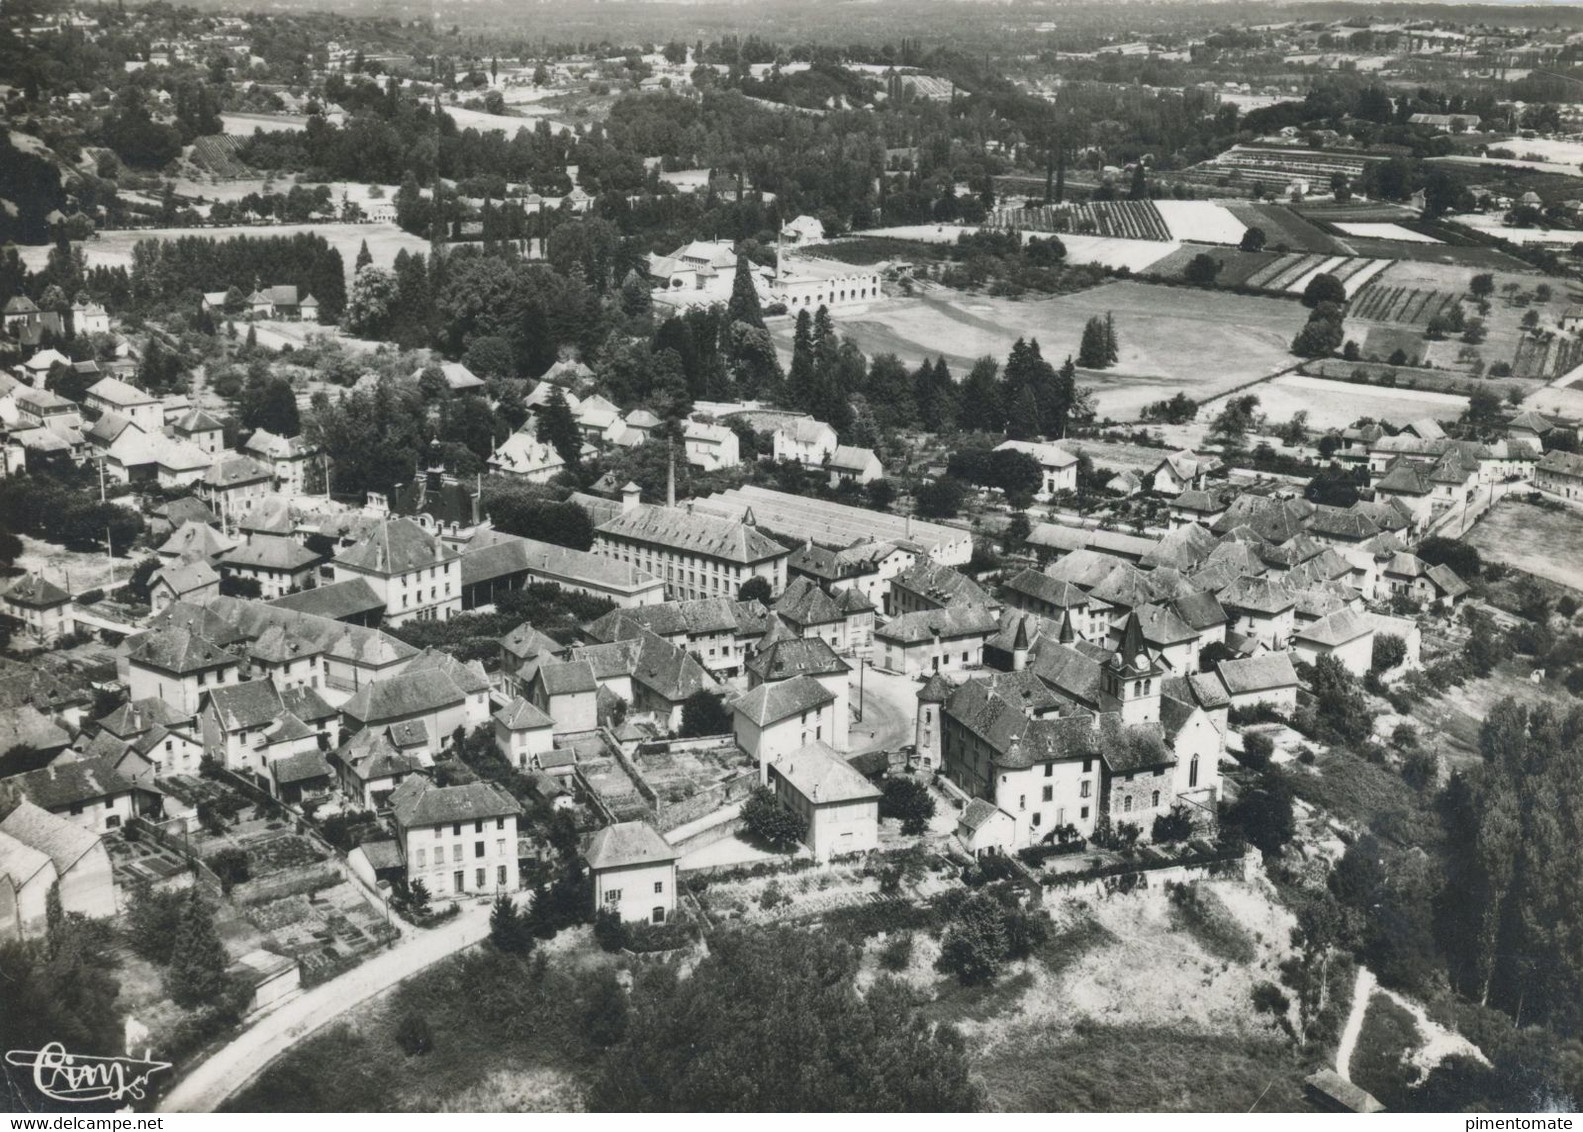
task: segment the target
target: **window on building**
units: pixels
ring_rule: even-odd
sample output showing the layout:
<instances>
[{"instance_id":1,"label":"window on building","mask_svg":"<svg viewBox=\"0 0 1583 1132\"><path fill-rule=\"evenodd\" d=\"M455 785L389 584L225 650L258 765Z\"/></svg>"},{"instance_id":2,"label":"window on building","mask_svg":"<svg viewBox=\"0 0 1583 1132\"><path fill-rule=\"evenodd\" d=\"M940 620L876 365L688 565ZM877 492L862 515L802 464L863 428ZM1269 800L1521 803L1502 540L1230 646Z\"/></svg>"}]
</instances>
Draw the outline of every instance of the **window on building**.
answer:
<instances>
[{"instance_id":1,"label":"window on building","mask_svg":"<svg viewBox=\"0 0 1583 1132\"><path fill-rule=\"evenodd\" d=\"M464 871L458 870L453 873L453 890L459 893L465 891Z\"/></svg>"},{"instance_id":2,"label":"window on building","mask_svg":"<svg viewBox=\"0 0 1583 1132\"><path fill-rule=\"evenodd\" d=\"M476 887L482 889L487 883L486 878L487 874L485 868L479 868L475 870Z\"/></svg>"},{"instance_id":3,"label":"window on building","mask_svg":"<svg viewBox=\"0 0 1583 1132\"><path fill-rule=\"evenodd\" d=\"M1084 759L1082 770L1084 774L1090 773L1092 769L1092 759Z\"/></svg>"},{"instance_id":4,"label":"window on building","mask_svg":"<svg viewBox=\"0 0 1583 1132\"><path fill-rule=\"evenodd\" d=\"M459 863L463 858L463 848L461 844L457 843L452 846L452 863Z\"/></svg>"},{"instance_id":5,"label":"window on building","mask_svg":"<svg viewBox=\"0 0 1583 1132\"><path fill-rule=\"evenodd\" d=\"M663 890L663 881L656 881L654 884L654 895L662 894Z\"/></svg>"},{"instance_id":6,"label":"window on building","mask_svg":"<svg viewBox=\"0 0 1583 1132\"><path fill-rule=\"evenodd\" d=\"M1089 780L1083 780L1080 785L1080 797L1088 799L1091 795L1092 782Z\"/></svg>"},{"instance_id":7,"label":"window on building","mask_svg":"<svg viewBox=\"0 0 1583 1132\"><path fill-rule=\"evenodd\" d=\"M1046 763L1044 766L1044 777L1053 777L1053 763Z\"/></svg>"},{"instance_id":8,"label":"window on building","mask_svg":"<svg viewBox=\"0 0 1583 1132\"><path fill-rule=\"evenodd\" d=\"M1042 800L1045 802L1049 802L1053 801L1053 786L1044 786L1042 793Z\"/></svg>"},{"instance_id":9,"label":"window on building","mask_svg":"<svg viewBox=\"0 0 1583 1132\"><path fill-rule=\"evenodd\" d=\"M1132 808L1132 802L1133 800L1129 795L1123 799L1123 808L1124 812L1130 812Z\"/></svg>"},{"instance_id":10,"label":"window on building","mask_svg":"<svg viewBox=\"0 0 1583 1132\"><path fill-rule=\"evenodd\" d=\"M1152 791L1152 797L1151 806L1157 808L1160 804L1160 791Z\"/></svg>"},{"instance_id":11,"label":"window on building","mask_svg":"<svg viewBox=\"0 0 1583 1132\"><path fill-rule=\"evenodd\" d=\"M507 885L507 867L501 864L497 871L497 883L502 886Z\"/></svg>"},{"instance_id":12,"label":"window on building","mask_svg":"<svg viewBox=\"0 0 1583 1132\"><path fill-rule=\"evenodd\" d=\"M419 848L416 851L416 867L420 869L424 868L426 864L426 850Z\"/></svg>"},{"instance_id":13,"label":"window on building","mask_svg":"<svg viewBox=\"0 0 1583 1132\"><path fill-rule=\"evenodd\" d=\"M1089 814L1090 812L1089 807L1085 806L1080 809L1080 815L1081 819L1085 820L1089 818Z\"/></svg>"},{"instance_id":14,"label":"window on building","mask_svg":"<svg viewBox=\"0 0 1583 1132\"><path fill-rule=\"evenodd\" d=\"M610 904L620 904L622 897L622 889L608 889L605 894L605 903Z\"/></svg>"},{"instance_id":15,"label":"window on building","mask_svg":"<svg viewBox=\"0 0 1583 1132\"><path fill-rule=\"evenodd\" d=\"M1198 778L1199 762L1195 755L1190 764L1189 783L1190 788L1196 787Z\"/></svg>"},{"instance_id":16,"label":"window on building","mask_svg":"<svg viewBox=\"0 0 1583 1132\"><path fill-rule=\"evenodd\" d=\"M475 841L475 858L481 858L485 856L486 846L483 840Z\"/></svg>"},{"instance_id":17,"label":"window on building","mask_svg":"<svg viewBox=\"0 0 1583 1132\"><path fill-rule=\"evenodd\" d=\"M665 910L662 906L657 906L653 908L651 917L654 924L661 924L665 922L666 915Z\"/></svg>"},{"instance_id":18,"label":"window on building","mask_svg":"<svg viewBox=\"0 0 1583 1132\"><path fill-rule=\"evenodd\" d=\"M453 836L460 836L460 823L453 823Z\"/></svg>"}]
</instances>

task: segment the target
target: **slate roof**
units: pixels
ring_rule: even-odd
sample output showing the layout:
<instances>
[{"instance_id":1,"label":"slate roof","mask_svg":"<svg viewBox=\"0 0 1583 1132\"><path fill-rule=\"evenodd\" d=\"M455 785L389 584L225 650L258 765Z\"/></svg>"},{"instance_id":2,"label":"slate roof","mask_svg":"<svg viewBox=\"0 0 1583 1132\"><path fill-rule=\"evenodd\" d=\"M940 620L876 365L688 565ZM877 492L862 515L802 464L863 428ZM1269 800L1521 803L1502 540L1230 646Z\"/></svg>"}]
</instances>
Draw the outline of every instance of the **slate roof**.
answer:
<instances>
[{"instance_id":1,"label":"slate roof","mask_svg":"<svg viewBox=\"0 0 1583 1132\"><path fill-rule=\"evenodd\" d=\"M1135 609L1132 614L1138 619L1145 640L1152 645L1161 647L1196 640L1199 632L1186 623L1170 607L1154 604L1146 604Z\"/></svg>"},{"instance_id":2,"label":"slate roof","mask_svg":"<svg viewBox=\"0 0 1583 1132\"><path fill-rule=\"evenodd\" d=\"M22 798L52 812L129 793L134 789L133 783L114 770L105 759L79 759L68 761L58 761L42 768L9 777L0 782L0 791L9 792L13 798Z\"/></svg>"},{"instance_id":3,"label":"slate roof","mask_svg":"<svg viewBox=\"0 0 1583 1132\"><path fill-rule=\"evenodd\" d=\"M296 685L281 691L281 702L286 711L306 724L321 724L333 719L338 715L337 709L331 707L315 689L308 686Z\"/></svg>"},{"instance_id":4,"label":"slate roof","mask_svg":"<svg viewBox=\"0 0 1583 1132\"><path fill-rule=\"evenodd\" d=\"M769 682L805 675L810 676L829 675L848 672L852 667L839 657L825 640L815 637L779 641L759 650L748 660L745 667L762 681Z\"/></svg>"},{"instance_id":5,"label":"slate roof","mask_svg":"<svg viewBox=\"0 0 1583 1132\"><path fill-rule=\"evenodd\" d=\"M30 608L51 608L71 602L71 596L61 587L37 574L25 574L4 590L5 600L11 603Z\"/></svg>"},{"instance_id":6,"label":"slate roof","mask_svg":"<svg viewBox=\"0 0 1583 1132\"><path fill-rule=\"evenodd\" d=\"M389 738L385 729L368 728L358 732L333 754L336 759L361 781L365 782L407 774L420 769L423 764L416 758L400 752Z\"/></svg>"},{"instance_id":7,"label":"slate roof","mask_svg":"<svg viewBox=\"0 0 1583 1132\"><path fill-rule=\"evenodd\" d=\"M318 562L320 557L292 538L279 535L260 534L222 553L219 559L224 565L241 568L267 570L284 573L299 573Z\"/></svg>"},{"instance_id":8,"label":"slate roof","mask_svg":"<svg viewBox=\"0 0 1583 1132\"><path fill-rule=\"evenodd\" d=\"M405 675L423 672L443 673L465 694L480 694L489 692L489 681L480 661L463 662L451 654L431 646L426 648L410 661L403 670Z\"/></svg>"},{"instance_id":9,"label":"slate roof","mask_svg":"<svg viewBox=\"0 0 1583 1132\"><path fill-rule=\"evenodd\" d=\"M175 530L157 549L156 553L162 558L175 557L186 558L195 556L216 557L232 547L235 542L204 521L187 521Z\"/></svg>"},{"instance_id":10,"label":"slate roof","mask_svg":"<svg viewBox=\"0 0 1583 1132\"><path fill-rule=\"evenodd\" d=\"M1374 627L1349 608L1342 607L1299 629L1295 634L1296 639L1309 642L1324 647L1337 647L1372 633Z\"/></svg>"},{"instance_id":11,"label":"slate roof","mask_svg":"<svg viewBox=\"0 0 1583 1132\"><path fill-rule=\"evenodd\" d=\"M201 482L206 486L223 489L227 489L247 484L268 481L272 474L269 469L250 457L239 454L222 454L216 458L205 473Z\"/></svg>"},{"instance_id":12,"label":"slate roof","mask_svg":"<svg viewBox=\"0 0 1583 1132\"><path fill-rule=\"evenodd\" d=\"M128 383L113 377L105 377L91 387L86 392L86 397L116 405L127 406L137 406L155 402L159 399Z\"/></svg>"},{"instance_id":13,"label":"slate roof","mask_svg":"<svg viewBox=\"0 0 1583 1132\"><path fill-rule=\"evenodd\" d=\"M521 813L521 807L507 790L495 783L483 782L445 787L438 786L420 774L406 780L392 792L389 802L399 827L406 829L517 815Z\"/></svg>"},{"instance_id":14,"label":"slate roof","mask_svg":"<svg viewBox=\"0 0 1583 1132\"><path fill-rule=\"evenodd\" d=\"M310 750L274 759L269 764L270 772L278 784L285 785L333 777L333 771L324 754L317 750Z\"/></svg>"},{"instance_id":15,"label":"slate roof","mask_svg":"<svg viewBox=\"0 0 1583 1132\"><path fill-rule=\"evenodd\" d=\"M1224 609L1213 593L1201 592L1177 598L1170 603L1171 610L1184 623L1198 633L1218 625L1226 624L1229 619Z\"/></svg>"},{"instance_id":16,"label":"slate roof","mask_svg":"<svg viewBox=\"0 0 1583 1132\"><path fill-rule=\"evenodd\" d=\"M676 860L680 855L653 827L642 821L630 821L607 826L595 832L590 839L583 853L590 870L601 870L663 863Z\"/></svg>"},{"instance_id":17,"label":"slate roof","mask_svg":"<svg viewBox=\"0 0 1583 1132\"><path fill-rule=\"evenodd\" d=\"M1216 668L1228 692L1233 695L1245 694L1297 686L1298 680L1288 652L1274 652L1244 659L1224 660L1217 663Z\"/></svg>"},{"instance_id":18,"label":"slate roof","mask_svg":"<svg viewBox=\"0 0 1583 1132\"><path fill-rule=\"evenodd\" d=\"M806 577L794 578L775 602L773 608L774 612L792 624L802 626L826 624L844 620L843 615L833 600L817 583Z\"/></svg>"},{"instance_id":19,"label":"slate roof","mask_svg":"<svg viewBox=\"0 0 1583 1132\"><path fill-rule=\"evenodd\" d=\"M981 828L997 814L1006 813L991 802L981 798L972 798L964 809L958 819L959 824L975 831Z\"/></svg>"},{"instance_id":20,"label":"slate roof","mask_svg":"<svg viewBox=\"0 0 1583 1132\"><path fill-rule=\"evenodd\" d=\"M190 630L178 627L170 627L151 631L134 638L128 657L129 662L159 669L177 675L184 675L239 663L238 658Z\"/></svg>"},{"instance_id":21,"label":"slate roof","mask_svg":"<svg viewBox=\"0 0 1583 1132\"><path fill-rule=\"evenodd\" d=\"M270 679L256 679L243 683L216 688L207 692L208 703L216 714L223 728L228 732L265 726L283 714L284 708L277 686Z\"/></svg>"},{"instance_id":22,"label":"slate roof","mask_svg":"<svg viewBox=\"0 0 1583 1132\"><path fill-rule=\"evenodd\" d=\"M791 679L770 684L762 684L739 697L732 705L734 710L761 727L835 701L835 695L810 676L798 676Z\"/></svg>"},{"instance_id":23,"label":"slate roof","mask_svg":"<svg viewBox=\"0 0 1583 1132\"><path fill-rule=\"evenodd\" d=\"M1442 564L1437 564L1430 567L1427 572L1429 578L1444 595L1453 598L1461 596L1470 590L1469 585L1458 576L1449 566Z\"/></svg>"},{"instance_id":24,"label":"slate roof","mask_svg":"<svg viewBox=\"0 0 1583 1132\"><path fill-rule=\"evenodd\" d=\"M544 663L539 670L538 677L549 695L557 695L591 692L598 690L592 665L587 660Z\"/></svg>"},{"instance_id":25,"label":"slate roof","mask_svg":"<svg viewBox=\"0 0 1583 1132\"><path fill-rule=\"evenodd\" d=\"M1412 462L1403 460L1395 463L1385 474L1374 482L1375 491L1394 494L1417 495L1428 495L1432 490L1422 469Z\"/></svg>"},{"instance_id":26,"label":"slate roof","mask_svg":"<svg viewBox=\"0 0 1583 1132\"><path fill-rule=\"evenodd\" d=\"M23 800L0 823L0 832L47 858L54 866L57 873L62 876L100 843L98 836L79 825L56 815L29 800ZM0 874L9 871L0 865Z\"/></svg>"},{"instance_id":27,"label":"slate roof","mask_svg":"<svg viewBox=\"0 0 1583 1132\"><path fill-rule=\"evenodd\" d=\"M551 717L525 698L517 696L507 706L494 713L492 718L510 730L533 730L552 727L554 722Z\"/></svg>"},{"instance_id":28,"label":"slate roof","mask_svg":"<svg viewBox=\"0 0 1583 1132\"><path fill-rule=\"evenodd\" d=\"M531 624L525 622L498 639L499 643L506 652L515 657L524 659L536 655L556 655L563 651L565 647L546 634L534 628Z\"/></svg>"},{"instance_id":29,"label":"slate roof","mask_svg":"<svg viewBox=\"0 0 1583 1132\"><path fill-rule=\"evenodd\" d=\"M987 636L998 629L998 618L992 611L981 606L968 605L950 608L922 610L896 617L875 632L876 637L906 645L932 640L936 636L942 639L953 639L977 635Z\"/></svg>"},{"instance_id":30,"label":"slate roof","mask_svg":"<svg viewBox=\"0 0 1583 1132\"><path fill-rule=\"evenodd\" d=\"M366 726L374 723L434 712L464 702L465 694L445 672L440 670L407 671L366 684L341 706L342 713Z\"/></svg>"},{"instance_id":31,"label":"slate roof","mask_svg":"<svg viewBox=\"0 0 1583 1132\"><path fill-rule=\"evenodd\" d=\"M783 756L771 764L774 770L814 805L841 803L878 799L882 792L823 741L814 741Z\"/></svg>"},{"instance_id":32,"label":"slate roof","mask_svg":"<svg viewBox=\"0 0 1583 1132\"><path fill-rule=\"evenodd\" d=\"M336 566L389 576L440 565L458 557L458 552L450 548L416 522L406 518L383 520L362 540L338 554L334 560Z\"/></svg>"},{"instance_id":33,"label":"slate roof","mask_svg":"<svg viewBox=\"0 0 1583 1132\"><path fill-rule=\"evenodd\" d=\"M1007 593L1023 595L1056 608L1081 608L1088 605L1089 599L1085 592L1070 582L1058 579L1031 567L1021 570L1005 582L1003 588Z\"/></svg>"},{"instance_id":34,"label":"slate roof","mask_svg":"<svg viewBox=\"0 0 1583 1132\"><path fill-rule=\"evenodd\" d=\"M1030 669L1059 694L1072 702L1091 707L1097 706L1102 673L1099 661L1076 648L1061 644L1052 638L1041 638L1031 654Z\"/></svg>"},{"instance_id":35,"label":"slate roof","mask_svg":"<svg viewBox=\"0 0 1583 1132\"><path fill-rule=\"evenodd\" d=\"M632 509L619 514L598 528L598 534L608 538L659 545L677 552L709 557L743 565L749 565L789 554L789 550L745 521L737 521L680 507L673 508L655 505L640 504Z\"/></svg>"},{"instance_id":36,"label":"slate roof","mask_svg":"<svg viewBox=\"0 0 1583 1132\"><path fill-rule=\"evenodd\" d=\"M1262 577L1244 577L1236 580L1218 595L1222 606L1232 609L1272 615L1294 608L1296 601L1290 590L1281 582Z\"/></svg>"},{"instance_id":37,"label":"slate roof","mask_svg":"<svg viewBox=\"0 0 1583 1132\"><path fill-rule=\"evenodd\" d=\"M191 561L169 564L156 571L150 579L150 586L161 583L167 585L176 597L183 597L199 591L218 586L221 577L206 559L198 558Z\"/></svg>"},{"instance_id":38,"label":"slate roof","mask_svg":"<svg viewBox=\"0 0 1583 1132\"><path fill-rule=\"evenodd\" d=\"M461 577L463 587L523 572L532 571L601 587L624 589L639 586L654 580L650 574L631 565L603 555L568 548L552 543L510 535L494 530L479 530L462 550Z\"/></svg>"},{"instance_id":39,"label":"slate roof","mask_svg":"<svg viewBox=\"0 0 1583 1132\"><path fill-rule=\"evenodd\" d=\"M1207 558L1217 547L1217 539L1207 528L1196 523L1188 523L1166 533L1153 548L1142 556L1138 565L1148 568L1167 566L1185 572L1194 568Z\"/></svg>"},{"instance_id":40,"label":"slate roof","mask_svg":"<svg viewBox=\"0 0 1583 1132\"><path fill-rule=\"evenodd\" d=\"M953 568L927 558L916 562L891 580L892 589L899 587L909 590L943 607L970 605L984 606L993 604L991 597L973 579Z\"/></svg>"}]
</instances>

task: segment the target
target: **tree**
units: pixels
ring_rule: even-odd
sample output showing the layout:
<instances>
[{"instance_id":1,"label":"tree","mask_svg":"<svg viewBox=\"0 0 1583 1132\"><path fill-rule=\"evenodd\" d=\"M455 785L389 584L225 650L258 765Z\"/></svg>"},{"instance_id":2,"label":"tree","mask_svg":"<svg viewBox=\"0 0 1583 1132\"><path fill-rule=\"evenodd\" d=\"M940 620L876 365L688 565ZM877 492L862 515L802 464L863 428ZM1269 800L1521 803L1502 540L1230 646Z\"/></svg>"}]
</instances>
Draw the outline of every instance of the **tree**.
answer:
<instances>
[{"instance_id":1,"label":"tree","mask_svg":"<svg viewBox=\"0 0 1583 1132\"><path fill-rule=\"evenodd\" d=\"M512 898L505 893L500 893L492 906L490 921L490 942L497 950L510 953L524 953L532 950L535 942L534 936Z\"/></svg>"},{"instance_id":2,"label":"tree","mask_svg":"<svg viewBox=\"0 0 1583 1132\"><path fill-rule=\"evenodd\" d=\"M1295 819L1293 809L1294 794L1290 783L1282 772L1272 767L1266 770L1256 784L1244 790L1237 802L1231 807L1227 816L1229 824L1241 830L1248 842L1266 854L1278 854L1295 833Z\"/></svg>"},{"instance_id":3,"label":"tree","mask_svg":"<svg viewBox=\"0 0 1583 1132\"><path fill-rule=\"evenodd\" d=\"M720 696L703 688L691 694L683 703L680 735L684 737L709 736L729 733L732 729L732 714Z\"/></svg>"},{"instance_id":4,"label":"tree","mask_svg":"<svg viewBox=\"0 0 1583 1132\"><path fill-rule=\"evenodd\" d=\"M1172 807L1168 813L1155 816L1150 838L1155 842L1164 844L1182 842L1190 839L1193 829L1192 823L1185 806L1177 805Z\"/></svg>"},{"instance_id":5,"label":"tree","mask_svg":"<svg viewBox=\"0 0 1583 1132\"><path fill-rule=\"evenodd\" d=\"M1400 665L1406 658L1407 652L1405 643L1401 637L1393 634L1378 634L1373 638L1371 657L1371 672L1380 673L1389 671Z\"/></svg>"},{"instance_id":6,"label":"tree","mask_svg":"<svg viewBox=\"0 0 1583 1132\"><path fill-rule=\"evenodd\" d=\"M1081 367L1089 369L1103 369L1109 365L1109 354L1107 349L1104 322L1097 316L1093 316L1085 323L1076 364Z\"/></svg>"},{"instance_id":7,"label":"tree","mask_svg":"<svg viewBox=\"0 0 1583 1132\"><path fill-rule=\"evenodd\" d=\"M727 307L727 325L740 322L761 329L765 326L758 295L754 280L752 265L745 255L738 255L732 290Z\"/></svg>"},{"instance_id":8,"label":"tree","mask_svg":"<svg viewBox=\"0 0 1583 1132\"><path fill-rule=\"evenodd\" d=\"M754 575L742 583L737 596L737 601L757 601L768 605L773 597L773 590L769 580L759 575Z\"/></svg>"},{"instance_id":9,"label":"tree","mask_svg":"<svg viewBox=\"0 0 1583 1132\"><path fill-rule=\"evenodd\" d=\"M1251 226L1246 228L1239 242L1239 247L1241 251L1257 253L1263 250L1267 241L1266 233L1261 227Z\"/></svg>"},{"instance_id":10,"label":"tree","mask_svg":"<svg viewBox=\"0 0 1583 1132\"><path fill-rule=\"evenodd\" d=\"M1316 308L1322 303L1346 304L1347 297L1344 285L1333 274L1322 272L1315 275L1305 287L1301 300L1304 305L1312 309Z\"/></svg>"},{"instance_id":11,"label":"tree","mask_svg":"<svg viewBox=\"0 0 1583 1132\"><path fill-rule=\"evenodd\" d=\"M880 806L880 817L895 818L902 822L902 833L908 835L918 835L925 832L936 811L936 801L922 782L910 777L888 778L884 783Z\"/></svg>"},{"instance_id":12,"label":"tree","mask_svg":"<svg viewBox=\"0 0 1583 1132\"><path fill-rule=\"evenodd\" d=\"M1211 423L1210 434L1229 447L1238 447L1254 425L1259 402L1256 395L1247 394L1229 399Z\"/></svg>"},{"instance_id":13,"label":"tree","mask_svg":"<svg viewBox=\"0 0 1583 1132\"><path fill-rule=\"evenodd\" d=\"M1477 548L1464 541L1437 535L1432 535L1422 540L1417 549L1418 556L1428 565L1446 565L1463 579L1476 578L1482 571L1482 558Z\"/></svg>"},{"instance_id":14,"label":"tree","mask_svg":"<svg viewBox=\"0 0 1583 1132\"><path fill-rule=\"evenodd\" d=\"M1345 336L1342 321L1338 311L1327 313L1322 306L1314 314L1294 338L1291 349L1294 354L1307 357L1318 357L1332 354L1341 347Z\"/></svg>"},{"instance_id":15,"label":"tree","mask_svg":"<svg viewBox=\"0 0 1583 1132\"><path fill-rule=\"evenodd\" d=\"M279 436L294 437L301 432L301 424L295 392L286 378L260 371L251 375L242 390L239 406L240 426L246 432L263 429Z\"/></svg>"},{"instance_id":16,"label":"tree","mask_svg":"<svg viewBox=\"0 0 1583 1132\"><path fill-rule=\"evenodd\" d=\"M544 406L537 424L536 437L539 441L550 443L567 467L575 470L581 467L582 436L563 389L557 386Z\"/></svg>"},{"instance_id":17,"label":"tree","mask_svg":"<svg viewBox=\"0 0 1583 1132\"><path fill-rule=\"evenodd\" d=\"M583 1014L583 1031L595 1048L606 1049L619 1045L626 1037L629 1024L629 1009L627 995L613 970L607 969L594 979Z\"/></svg>"},{"instance_id":18,"label":"tree","mask_svg":"<svg viewBox=\"0 0 1583 1132\"><path fill-rule=\"evenodd\" d=\"M949 476L943 476L923 486L917 493L917 510L927 518L954 518L961 509L965 494L960 482Z\"/></svg>"},{"instance_id":19,"label":"tree","mask_svg":"<svg viewBox=\"0 0 1583 1132\"><path fill-rule=\"evenodd\" d=\"M1481 385L1476 385L1469 395L1467 408L1462 417L1463 422L1480 432L1493 431L1501 422L1501 399L1497 393Z\"/></svg>"},{"instance_id":20,"label":"tree","mask_svg":"<svg viewBox=\"0 0 1583 1132\"><path fill-rule=\"evenodd\" d=\"M711 935L709 953L685 979L667 965L647 965L637 969L628 1011L625 1039L602 1059L588 1097L589 1109L605 1112L972 1111L984 1106L985 1096L971 1075L963 1041L950 1025L926 1025L916 1014L916 999L895 981L883 976L861 995L854 985L859 953L837 933L773 928Z\"/></svg>"},{"instance_id":21,"label":"tree","mask_svg":"<svg viewBox=\"0 0 1583 1132\"><path fill-rule=\"evenodd\" d=\"M1204 286L1213 285L1219 274L1222 267L1221 262L1206 253L1199 253L1193 257L1184 270L1183 276L1186 281L1195 285Z\"/></svg>"},{"instance_id":22,"label":"tree","mask_svg":"<svg viewBox=\"0 0 1583 1132\"><path fill-rule=\"evenodd\" d=\"M229 960L216 931L212 914L195 887L186 895L172 947L169 965L165 973L165 987L172 1000L184 1007L218 1006L234 991L228 973Z\"/></svg>"},{"instance_id":23,"label":"tree","mask_svg":"<svg viewBox=\"0 0 1583 1132\"><path fill-rule=\"evenodd\" d=\"M993 899L978 892L965 901L942 938L939 963L942 970L955 974L964 985L982 984L992 981L1006 955L1007 947L1005 924L1001 908Z\"/></svg>"},{"instance_id":24,"label":"tree","mask_svg":"<svg viewBox=\"0 0 1583 1132\"><path fill-rule=\"evenodd\" d=\"M1026 507L1043 484L1043 473L1037 460L1027 453L1013 449L1000 449L992 452L988 457L987 481L991 486L999 487L1015 507Z\"/></svg>"},{"instance_id":25,"label":"tree","mask_svg":"<svg viewBox=\"0 0 1583 1132\"><path fill-rule=\"evenodd\" d=\"M366 239L360 241L360 246L354 262L354 276L364 268L372 265L372 257Z\"/></svg>"},{"instance_id":26,"label":"tree","mask_svg":"<svg viewBox=\"0 0 1583 1132\"><path fill-rule=\"evenodd\" d=\"M800 844L806 834L806 822L779 802L772 790L762 786L752 792L742 805L741 818L749 834L778 852L790 852Z\"/></svg>"},{"instance_id":27,"label":"tree","mask_svg":"<svg viewBox=\"0 0 1583 1132\"><path fill-rule=\"evenodd\" d=\"M1477 299L1486 299L1494 294L1496 287L1493 273L1486 272L1474 275L1470 281L1469 288L1471 294Z\"/></svg>"}]
</instances>

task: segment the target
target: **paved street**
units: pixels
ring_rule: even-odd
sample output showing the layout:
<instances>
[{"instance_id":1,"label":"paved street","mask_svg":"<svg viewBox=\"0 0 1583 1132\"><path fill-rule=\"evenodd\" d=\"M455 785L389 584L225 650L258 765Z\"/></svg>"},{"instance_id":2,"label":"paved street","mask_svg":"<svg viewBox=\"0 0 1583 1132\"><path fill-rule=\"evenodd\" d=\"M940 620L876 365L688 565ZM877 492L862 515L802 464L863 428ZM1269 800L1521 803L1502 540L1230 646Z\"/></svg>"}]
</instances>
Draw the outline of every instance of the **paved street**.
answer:
<instances>
[{"instance_id":1,"label":"paved street","mask_svg":"<svg viewBox=\"0 0 1583 1132\"><path fill-rule=\"evenodd\" d=\"M463 904L461 916L436 929L419 934L346 973L307 992L264 1017L182 1077L157 1107L160 1112L213 1112L288 1049L359 1004L434 963L483 940L489 932L489 905Z\"/></svg>"},{"instance_id":2,"label":"paved street","mask_svg":"<svg viewBox=\"0 0 1583 1132\"><path fill-rule=\"evenodd\" d=\"M893 750L913 742L915 730L916 692L922 685L906 677L869 668L863 674L863 718L851 720L849 732L849 750L852 755L879 750ZM855 707L858 703L858 674L855 670L851 675L849 700Z\"/></svg>"}]
</instances>

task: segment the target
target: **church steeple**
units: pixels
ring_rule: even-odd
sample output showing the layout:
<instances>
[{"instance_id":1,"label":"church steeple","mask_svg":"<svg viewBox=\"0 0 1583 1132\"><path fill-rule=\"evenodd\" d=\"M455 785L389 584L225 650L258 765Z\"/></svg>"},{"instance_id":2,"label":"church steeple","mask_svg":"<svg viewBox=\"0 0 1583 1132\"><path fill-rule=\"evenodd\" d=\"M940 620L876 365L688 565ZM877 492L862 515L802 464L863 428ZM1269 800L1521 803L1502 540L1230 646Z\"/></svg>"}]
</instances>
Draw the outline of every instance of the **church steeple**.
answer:
<instances>
[{"instance_id":1,"label":"church steeple","mask_svg":"<svg viewBox=\"0 0 1583 1132\"><path fill-rule=\"evenodd\" d=\"M1119 711L1128 725L1158 722L1163 670L1148 649L1138 614L1133 610L1124 626L1121 643L1104 665L1101 676L1100 705L1103 711Z\"/></svg>"}]
</instances>

